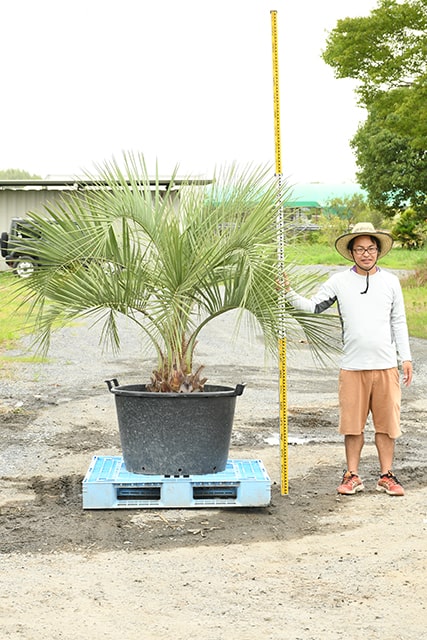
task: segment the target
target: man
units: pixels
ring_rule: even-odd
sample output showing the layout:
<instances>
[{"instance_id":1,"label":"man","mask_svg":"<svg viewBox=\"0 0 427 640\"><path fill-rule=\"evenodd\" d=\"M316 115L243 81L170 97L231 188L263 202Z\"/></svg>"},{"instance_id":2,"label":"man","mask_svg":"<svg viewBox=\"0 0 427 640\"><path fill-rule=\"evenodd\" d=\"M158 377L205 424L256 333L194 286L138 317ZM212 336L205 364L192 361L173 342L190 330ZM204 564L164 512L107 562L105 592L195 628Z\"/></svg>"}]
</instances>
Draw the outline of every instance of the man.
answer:
<instances>
[{"instance_id":1,"label":"man","mask_svg":"<svg viewBox=\"0 0 427 640\"><path fill-rule=\"evenodd\" d=\"M343 353L339 375L340 433L344 435L347 468L337 492L343 495L353 495L363 490L364 486L358 472L361 454L364 443L364 430L367 418L371 411L375 432L375 440L380 466L380 476L375 489L394 496L404 496L404 490L393 472L393 464L395 440L400 434L400 412L401 392L398 368L397 353L402 363L404 386L410 386L412 379L412 363L402 291L397 277L377 266L378 259L389 253L393 243L392 237L387 233L375 230L372 224L364 222L355 225L351 232L340 236L335 243L335 247L342 256L354 263L352 268L332 275L311 299L304 298L292 290L286 282L287 300L297 308L309 312L320 313L337 302L343 333Z\"/></svg>"}]
</instances>

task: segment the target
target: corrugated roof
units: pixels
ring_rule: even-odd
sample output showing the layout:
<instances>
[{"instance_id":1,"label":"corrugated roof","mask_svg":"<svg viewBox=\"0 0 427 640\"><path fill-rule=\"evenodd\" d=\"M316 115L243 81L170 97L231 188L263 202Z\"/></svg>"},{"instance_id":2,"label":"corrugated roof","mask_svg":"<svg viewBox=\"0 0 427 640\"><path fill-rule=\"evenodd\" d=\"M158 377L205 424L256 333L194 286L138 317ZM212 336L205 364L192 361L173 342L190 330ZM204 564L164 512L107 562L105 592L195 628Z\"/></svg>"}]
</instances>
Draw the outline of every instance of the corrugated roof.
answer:
<instances>
[{"instance_id":1,"label":"corrugated roof","mask_svg":"<svg viewBox=\"0 0 427 640\"><path fill-rule=\"evenodd\" d=\"M89 179L76 179L70 178L68 179L54 179L28 180L24 179L18 180L0 180L0 190L9 189L25 189L29 190L48 189L80 189L97 186L101 184L108 184L100 180L100 181ZM176 177L172 181L170 177L159 177L158 179L154 178L150 179L150 185L154 186L157 182L162 188L168 188L171 182L177 186L184 184L189 184L204 185L213 183L211 179L201 179L197 178L191 179L187 179Z\"/></svg>"}]
</instances>

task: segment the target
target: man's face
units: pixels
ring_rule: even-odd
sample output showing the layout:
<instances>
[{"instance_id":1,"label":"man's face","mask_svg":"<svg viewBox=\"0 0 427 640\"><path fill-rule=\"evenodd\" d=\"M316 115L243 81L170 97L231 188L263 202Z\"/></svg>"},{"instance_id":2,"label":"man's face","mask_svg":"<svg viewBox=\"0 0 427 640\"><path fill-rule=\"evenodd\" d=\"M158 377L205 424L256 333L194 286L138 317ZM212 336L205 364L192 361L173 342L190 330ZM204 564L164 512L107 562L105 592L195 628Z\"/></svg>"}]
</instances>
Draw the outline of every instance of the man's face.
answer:
<instances>
[{"instance_id":1,"label":"man's face","mask_svg":"<svg viewBox=\"0 0 427 640\"><path fill-rule=\"evenodd\" d=\"M359 236L355 238L352 249L352 255L356 265L360 265L365 270L371 269L376 263L378 256L378 248L375 242L371 238L370 236Z\"/></svg>"}]
</instances>

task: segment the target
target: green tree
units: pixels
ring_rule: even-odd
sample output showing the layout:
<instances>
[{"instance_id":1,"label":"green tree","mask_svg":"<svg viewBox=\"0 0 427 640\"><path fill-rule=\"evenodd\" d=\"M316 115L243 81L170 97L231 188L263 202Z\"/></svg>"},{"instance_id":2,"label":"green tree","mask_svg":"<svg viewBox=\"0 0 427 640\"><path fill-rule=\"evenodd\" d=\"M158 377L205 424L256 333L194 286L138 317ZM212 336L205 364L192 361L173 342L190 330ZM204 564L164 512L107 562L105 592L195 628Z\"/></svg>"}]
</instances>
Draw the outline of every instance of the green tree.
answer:
<instances>
[{"instance_id":1,"label":"green tree","mask_svg":"<svg viewBox=\"0 0 427 640\"><path fill-rule=\"evenodd\" d=\"M393 113L387 114L372 108L365 123L361 125L351 143L356 152L358 164L361 168L358 174L359 183L368 191L371 205L381 211L388 217L394 216L397 211L404 211L410 203L421 221L427 214L426 196L427 192L427 151L414 147L409 136L395 133L389 123L395 117Z\"/></svg>"},{"instance_id":2,"label":"green tree","mask_svg":"<svg viewBox=\"0 0 427 640\"><path fill-rule=\"evenodd\" d=\"M360 183L369 192L369 201L376 208L390 216L411 206L420 220L426 215L427 168L427 0L408 0L401 2L394 0L379 0L377 8L367 17L348 18L338 21L336 28L329 35L323 57L326 63L333 67L337 78L352 78L358 81L357 93L360 105L367 109L368 115L365 123L361 125L352 141L360 171L357 175Z\"/></svg>"},{"instance_id":3,"label":"green tree","mask_svg":"<svg viewBox=\"0 0 427 640\"><path fill-rule=\"evenodd\" d=\"M4 170L0 170L0 180L37 180L42 179L41 176L35 174L31 174L25 170L10 168Z\"/></svg>"},{"instance_id":4,"label":"green tree","mask_svg":"<svg viewBox=\"0 0 427 640\"><path fill-rule=\"evenodd\" d=\"M353 224L358 221L364 221L368 220L367 215L369 211L369 207L365 196L360 193L354 193L354 194L347 196L341 198L337 197L329 199L325 208L325 212L334 214L347 221L348 224Z\"/></svg>"},{"instance_id":5,"label":"green tree","mask_svg":"<svg viewBox=\"0 0 427 640\"><path fill-rule=\"evenodd\" d=\"M409 208L399 215L396 220L392 229L393 236L405 249L417 249L422 247L425 243L427 235L427 225L425 221L420 221L418 215L414 210Z\"/></svg>"},{"instance_id":6,"label":"green tree","mask_svg":"<svg viewBox=\"0 0 427 640\"><path fill-rule=\"evenodd\" d=\"M377 8L367 17L346 18L338 21L337 25L328 37L323 57L326 63L334 68L336 78L352 78L359 81L358 92L361 104L367 106L381 93L404 86L412 86L416 79L425 76L427 55L427 0L407 0L401 3L394 0L379 0Z\"/></svg>"},{"instance_id":7,"label":"green tree","mask_svg":"<svg viewBox=\"0 0 427 640\"><path fill-rule=\"evenodd\" d=\"M357 222L366 221L372 222L376 228L382 227L383 217L379 210L372 209L367 200L366 196L360 193L356 193L342 198L331 198L322 209L322 213L318 219L321 229L318 240L322 243L329 246L333 244L337 236L343 234Z\"/></svg>"},{"instance_id":8,"label":"green tree","mask_svg":"<svg viewBox=\"0 0 427 640\"><path fill-rule=\"evenodd\" d=\"M415 149L423 151L427 148L427 73L416 80L412 85L400 87L377 95L370 112L374 107L378 114L382 116L387 127L391 132L399 136L404 136L407 140L407 144Z\"/></svg>"}]
</instances>

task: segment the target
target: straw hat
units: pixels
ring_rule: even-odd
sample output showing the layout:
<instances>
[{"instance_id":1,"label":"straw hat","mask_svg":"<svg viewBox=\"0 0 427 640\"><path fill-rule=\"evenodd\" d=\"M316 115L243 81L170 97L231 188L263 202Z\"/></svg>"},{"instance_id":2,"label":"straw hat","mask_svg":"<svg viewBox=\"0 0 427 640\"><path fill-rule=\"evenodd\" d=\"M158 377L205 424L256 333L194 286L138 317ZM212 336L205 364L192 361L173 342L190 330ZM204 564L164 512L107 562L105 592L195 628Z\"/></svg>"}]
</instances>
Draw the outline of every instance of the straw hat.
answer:
<instances>
[{"instance_id":1,"label":"straw hat","mask_svg":"<svg viewBox=\"0 0 427 640\"><path fill-rule=\"evenodd\" d=\"M379 242L381 248L378 254L378 258L384 256L391 250L393 243L393 238L389 233L375 230L374 226L369 222L361 222L354 225L351 232L344 234L337 238L335 245L336 250L346 259L353 261L353 257L348 248L348 245L352 239L363 235L375 237Z\"/></svg>"}]
</instances>

